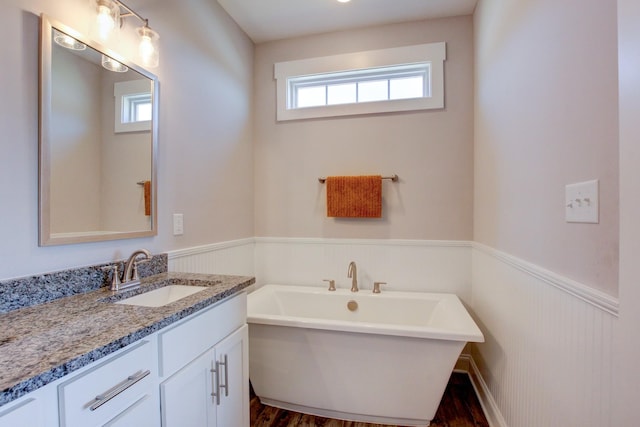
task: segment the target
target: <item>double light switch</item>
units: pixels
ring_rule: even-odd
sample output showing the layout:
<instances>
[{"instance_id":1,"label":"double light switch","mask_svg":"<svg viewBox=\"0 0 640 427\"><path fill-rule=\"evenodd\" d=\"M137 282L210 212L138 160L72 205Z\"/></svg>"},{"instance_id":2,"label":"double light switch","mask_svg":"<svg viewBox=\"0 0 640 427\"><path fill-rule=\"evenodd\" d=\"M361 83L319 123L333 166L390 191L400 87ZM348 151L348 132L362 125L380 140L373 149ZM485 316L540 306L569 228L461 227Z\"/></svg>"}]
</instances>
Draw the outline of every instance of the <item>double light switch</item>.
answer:
<instances>
[{"instance_id":1,"label":"double light switch","mask_svg":"<svg viewBox=\"0 0 640 427\"><path fill-rule=\"evenodd\" d=\"M579 223L599 223L599 183L597 179L585 182L570 184L565 187L565 216L566 222Z\"/></svg>"}]
</instances>

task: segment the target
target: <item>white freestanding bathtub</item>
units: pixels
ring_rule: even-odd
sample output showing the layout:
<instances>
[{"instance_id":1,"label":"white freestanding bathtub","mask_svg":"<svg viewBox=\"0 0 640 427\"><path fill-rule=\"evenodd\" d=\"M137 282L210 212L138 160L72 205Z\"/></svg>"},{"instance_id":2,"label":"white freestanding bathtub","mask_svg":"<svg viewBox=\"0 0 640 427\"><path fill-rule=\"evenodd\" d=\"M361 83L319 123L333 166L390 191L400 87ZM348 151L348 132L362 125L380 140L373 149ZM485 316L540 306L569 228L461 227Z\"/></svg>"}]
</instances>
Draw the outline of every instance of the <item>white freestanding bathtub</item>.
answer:
<instances>
[{"instance_id":1,"label":"white freestanding bathtub","mask_svg":"<svg viewBox=\"0 0 640 427\"><path fill-rule=\"evenodd\" d=\"M316 415L353 421L426 427L435 414L456 361L466 342L484 342L483 335L456 295L390 291L377 294L362 290L355 294L343 288L331 293L325 289L302 286L267 285L248 295L249 350L250 378L256 394L264 404ZM352 300L358 307L351 312L348 306Z\"/></svg>"}]
</instances>

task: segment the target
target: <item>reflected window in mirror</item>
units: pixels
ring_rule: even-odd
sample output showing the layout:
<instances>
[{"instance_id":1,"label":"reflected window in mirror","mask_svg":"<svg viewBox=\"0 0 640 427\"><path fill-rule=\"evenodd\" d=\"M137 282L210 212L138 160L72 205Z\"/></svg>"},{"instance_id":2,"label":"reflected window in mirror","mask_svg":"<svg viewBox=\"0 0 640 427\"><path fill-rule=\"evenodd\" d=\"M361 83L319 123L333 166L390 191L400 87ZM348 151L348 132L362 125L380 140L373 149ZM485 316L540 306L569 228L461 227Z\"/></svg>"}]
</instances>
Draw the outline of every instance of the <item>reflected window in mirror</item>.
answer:
<instances>
[{"instance_id":1,"label":"reflected window in mirror","mask_svg":"<svg viewBox=\"0 0 640 427\"><path fill-rule=\"evenodd\" d=\"M115 110L115 133L126 132L151 131L152 98L150 83L144 79L139 80L116 82L114 86Z\"/></svg>"}]
</instances>

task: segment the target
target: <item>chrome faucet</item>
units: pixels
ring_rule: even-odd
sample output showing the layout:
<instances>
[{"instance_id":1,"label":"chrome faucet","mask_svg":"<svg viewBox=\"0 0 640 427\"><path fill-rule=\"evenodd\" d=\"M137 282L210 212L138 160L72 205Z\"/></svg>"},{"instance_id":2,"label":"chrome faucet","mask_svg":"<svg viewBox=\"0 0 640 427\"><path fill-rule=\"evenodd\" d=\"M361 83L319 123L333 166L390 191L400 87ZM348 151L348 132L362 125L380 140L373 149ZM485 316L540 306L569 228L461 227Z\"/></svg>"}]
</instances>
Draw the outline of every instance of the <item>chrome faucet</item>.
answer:
<instances>
[{"instance_id":1,"label":"chrome faucet","mask_svg":"<svg viewBox=\"0 0 640 427\"><path fill-rule=\"evenodd\" d=\"M348 270L348 278L352 278L352 283L351 292L358 292L357 279L357 269L356 264L353 260L349 263Z\"/></svg>"},{"instance_id":2,"label":"chrome faucet","mask_svg":"<svg viewBox=\"0 0 640 427\"><path fill-rule=\"evenodd\" d=\"M152 254L148 250L144 249L140 249L133 252L126 262L122 280L122 286L131 286L139 284L139 279L137 265L139 261L137 260L139 255L143 255L145 261L151 260Z\"/></svg>"}]
</instances>

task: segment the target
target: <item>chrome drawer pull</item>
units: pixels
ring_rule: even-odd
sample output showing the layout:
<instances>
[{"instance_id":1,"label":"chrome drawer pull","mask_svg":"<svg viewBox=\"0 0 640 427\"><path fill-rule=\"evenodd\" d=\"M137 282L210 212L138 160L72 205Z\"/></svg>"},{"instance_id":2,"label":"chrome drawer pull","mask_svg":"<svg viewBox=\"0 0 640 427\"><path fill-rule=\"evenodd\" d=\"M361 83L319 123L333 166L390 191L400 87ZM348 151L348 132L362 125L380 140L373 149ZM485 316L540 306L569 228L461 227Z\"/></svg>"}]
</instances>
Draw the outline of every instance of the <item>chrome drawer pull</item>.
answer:
<instances>
[{"instance_id":1,"label":"chrome drawer pull","mask_svg":"<svg viewBox=\"0 0 640 427\"><path fill-rule=\"evenodd\" d=\"M125 381L118 385L110 389L106 392L95 397L95 402L88 408L92 411L94 411L120 394L150 374L150 370L143 371L145 372L140 371L128 377Z\"/></svg>"}]
</instances>

